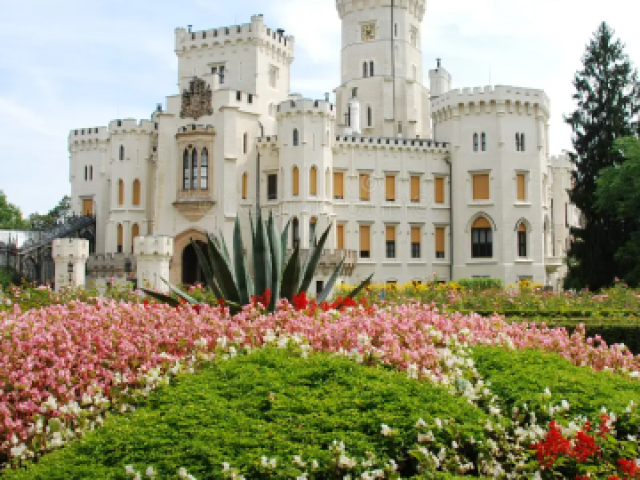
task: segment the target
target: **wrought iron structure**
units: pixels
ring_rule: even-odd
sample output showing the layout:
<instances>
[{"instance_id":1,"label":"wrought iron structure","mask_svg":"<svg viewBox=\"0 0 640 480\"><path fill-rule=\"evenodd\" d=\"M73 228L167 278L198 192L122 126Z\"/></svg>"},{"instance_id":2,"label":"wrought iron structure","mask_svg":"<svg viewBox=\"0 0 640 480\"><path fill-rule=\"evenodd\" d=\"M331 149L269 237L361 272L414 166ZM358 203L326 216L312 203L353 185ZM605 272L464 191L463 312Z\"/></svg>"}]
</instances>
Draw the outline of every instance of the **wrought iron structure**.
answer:
<instances>
[{"instance_id":1,"label":"wrought iron structure","mask_svg":"<svg viewBox=\"0 0 640 480\"><path fill-rule=\"evenodd\" d=\"M78 216L72 215L50 230L39 232L32 232L24 243L20 244L16 236L7 235L4 239L0 240L0 267L10 268L23 278L41 284L53 284L55 277L55 269L52 254L52 241L59 238L80 238L89 240L90 253L95 253L96 221L94 216Z\"/></svg>"}]
</instances>

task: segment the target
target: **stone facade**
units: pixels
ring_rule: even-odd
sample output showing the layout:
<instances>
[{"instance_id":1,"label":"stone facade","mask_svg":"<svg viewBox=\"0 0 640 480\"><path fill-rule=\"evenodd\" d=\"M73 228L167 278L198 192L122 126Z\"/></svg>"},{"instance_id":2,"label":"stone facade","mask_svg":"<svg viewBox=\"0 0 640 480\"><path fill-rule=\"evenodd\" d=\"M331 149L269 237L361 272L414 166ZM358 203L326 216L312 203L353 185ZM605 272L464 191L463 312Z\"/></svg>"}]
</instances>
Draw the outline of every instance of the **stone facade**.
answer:
<instances>
[{"instance_id":1,"label":"stone facade","mask_svg":"<svg viewBox=\"0 0 640 480\"><path fill-rule=\"evenodd\" d=\"M203 241L208 233L222 232L230 246L234 221L239 216L248 237L248 214L258 206L273 212L280 227L290 220L294 225L288 245L308 248L328 225L334 226L313 294L321 285L335 261L345 255L349 261L344 280L353 284L374 272L376 281L391 282L483 276L499 277L509 284L525 277L556 288L564 271L562 265L569 237L569 226L579 220L566 195L572 167L564 157L551 157L548 148L549 99L542 90L502 86L451 90L452 76L440 63L428 73L429 86L424 83L421 44L425 0L396 1L392 10L390 0L366 2L339 0L335 3L342 22L341 84L334 89L336 101L306 99L290 92L290 67L294 57L295 38L267 27L259 14L248 24L195 32L181 28L175 30L175 48L178 59L179 91L156 109L150 120L113 120L108 127L76 129L69 134L70 174L74 210L97 215L96 255L132 255L135 237L158 236L174 239L168 276L175 284L187 279L193 258L190 241Z\"/></svg>"}]
</instances>

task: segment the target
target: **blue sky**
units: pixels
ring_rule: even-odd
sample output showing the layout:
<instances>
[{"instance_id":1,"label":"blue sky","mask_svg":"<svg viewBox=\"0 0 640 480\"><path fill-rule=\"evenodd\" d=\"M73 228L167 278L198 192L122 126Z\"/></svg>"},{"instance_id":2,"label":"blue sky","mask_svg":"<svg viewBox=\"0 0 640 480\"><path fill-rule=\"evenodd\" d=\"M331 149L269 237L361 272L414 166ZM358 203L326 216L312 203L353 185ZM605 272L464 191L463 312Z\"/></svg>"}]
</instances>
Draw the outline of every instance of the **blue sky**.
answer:
<instances>
[{"instance_id":1,"label":"blue sky","mask_svg":"<svg viewBox=\"0 0 640 480\"><path fill-rule=\"evenodd\" d=\"M69 193L67 135L72 128L106 125L111 118L148 118L157 103L177 92L177 64L173 50L173 28L192 24L196 30L249 22L251 14L264 13L267 26L285 29L296 38L296 58L292 73L292 91L319 99L339 83L340 25L333 0L179 0L0 0L0 189L27 214L48 211L64 195ZM640 66L640 37L637 33L640 2L629 0L610 0L606 3L585 0L429 0L423 27L424 72L435 65L435 58L442 57L444 66L452 73L454 89L492 84L513 85L544 89L551 98L551 150L554 155L571 148L570 131L562 122L562 114L572 110L572 79L591 34L604 19L627 45L627 52L635 64Z\"/></svg>"}]
</instances>

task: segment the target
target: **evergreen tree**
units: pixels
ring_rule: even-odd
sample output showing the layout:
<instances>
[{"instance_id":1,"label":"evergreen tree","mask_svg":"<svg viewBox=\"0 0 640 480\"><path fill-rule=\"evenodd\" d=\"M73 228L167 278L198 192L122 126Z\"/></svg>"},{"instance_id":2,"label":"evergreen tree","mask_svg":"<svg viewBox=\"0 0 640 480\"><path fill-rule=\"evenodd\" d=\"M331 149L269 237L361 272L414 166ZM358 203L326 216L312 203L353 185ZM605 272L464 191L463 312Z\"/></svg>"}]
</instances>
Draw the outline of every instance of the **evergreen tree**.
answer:
<instances>
[{"instance_id":1,"label":"evergreen tree","mask_svg":"<svg viewBox=\"0 0 640 480\"><path fill-rule=\"evenodd\" d=\"M577 167L573 174L574 185L570 193L570 199L581 211L584 222L580 228L572 229L573 241L568 253L568 274L565 280L565 288L589 288L595 290L613 283L620 270L615 257L619 248L626 243L631 231L613 213L599 210L596 205L596 181L601 169L621 164L625 160L620 152L613 149L615 139L636 134L638 127L637 119L640 108L640 90L636 72L624 51L624 46L620 40L614 38L614 32L604 21L593 36L583 57L583 68L577 72L574 79L576 110L564 119L573 129L573 146L575 151L569 154Z\"/></svg>"}]
</instances>

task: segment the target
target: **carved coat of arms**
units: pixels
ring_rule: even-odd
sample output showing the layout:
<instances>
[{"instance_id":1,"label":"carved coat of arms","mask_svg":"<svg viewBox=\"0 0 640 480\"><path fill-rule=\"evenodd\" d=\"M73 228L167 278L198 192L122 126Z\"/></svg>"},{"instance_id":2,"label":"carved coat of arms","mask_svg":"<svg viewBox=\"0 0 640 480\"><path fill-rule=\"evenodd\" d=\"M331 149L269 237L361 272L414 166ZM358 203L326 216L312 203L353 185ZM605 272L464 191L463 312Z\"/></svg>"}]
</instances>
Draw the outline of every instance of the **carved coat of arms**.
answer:
<instances>
[{"instance_id":1,"label":"carved coat of arms","mask_svg":"<svg viewBox=\"0 0 640 480\"><path fill-rule=\"evenodd\" d=\"M213 115L212 98L212 91L209 85L202 79L196 77L190 82L189 89L185 89L182 94L182 101L181 118L193 118L196 120L204 115Z\"/></svg>"}]
</instances>

